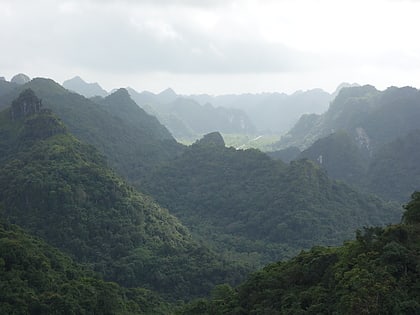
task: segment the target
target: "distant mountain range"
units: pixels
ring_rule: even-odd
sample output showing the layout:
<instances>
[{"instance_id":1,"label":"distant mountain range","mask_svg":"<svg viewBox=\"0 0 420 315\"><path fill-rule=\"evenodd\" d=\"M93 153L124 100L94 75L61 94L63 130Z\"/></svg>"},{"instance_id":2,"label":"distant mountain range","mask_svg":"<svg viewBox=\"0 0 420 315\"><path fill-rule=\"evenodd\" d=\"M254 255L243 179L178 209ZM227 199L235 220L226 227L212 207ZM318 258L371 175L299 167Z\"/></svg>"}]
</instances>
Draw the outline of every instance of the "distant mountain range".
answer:
<instances>
[{"instance_id":1,"label":"distant mountain range","mask_svg":"<svg viewBox=\"0 0 420 315\"><path fill-rule=\"evenodd\" d=\"M280 141L276 146L283 149L269 154L274 157L286 158L284 152L287 147L289 153L293 147L294 156L287 158L292 159L308 158L318 163L324 167L332 178L343 180L380 195L384 198L402 201L407 200L413 191L420 189L420 166L415 162L420 156L418 142L420 114L420 90L408 87L401 88L391 87L382 92L371 86L344 88L331 104L329 110L321 115L304 115L299 121ZM301 153L297 148L304 149Z\"/></svg>"},{"instance_id":2,"label":"distant mountain range","mask_svg":"<svg viewBox=\"0 0 420 315\"><path fill-rule=\"evenodd\" d=\"M349 313L419 313L418 284L414 280L418 273L418 207L420 195L415 193L403 217L404 224L360 230L364 227L400 222L401 206L392 200L407 202L406 194L420 187L420 130L420 92L412 88L390 88L382 92L371 86L342 88L324 114L304 115L278 144L279 150L268 155L256 149L240 150L226 146L221 132L210 132L189 146L178 143L168 129L151 112L177 118L180 125L195 136L215 126L236 130L245 125L247 115L237 109L200 104L169 89L157 94L118 88L105 96L86 97L67 89L50 79L36 78L26 82L23 76L19 82L0 81L0 232L0 313L60 313L161 314L192 314L237 313L274 314L282 301L282 314L343 312L349 305ZM340 248L314 248L309 252L303 252L291 261L274 263L252 276L239 289L231 289L252 270L279 259L285 259L315 245L336 245L351 238L356 229L356 240ZM211 293L212 300L195 299L192 305L182 303ZM288 158L288 164L272 157ZM320 90L306 94L322 95Z\"/></svg>"},{"instance_id":3,"label":"distant mountain range","mask_svg":"<svg viewBox=\"0 0 420 315\"><path fill-rule=\"evenodd\" d=\"M194 140L209 132L218 131L223 133L254 134L257 132L253 124L245 112L239 109L230 109L222 107L215 107L209 103L202 105L192 99L178 95L170 88L158 94L147 92L139 93L132 89L127 90L135 102L151 114L156 115L161 122L171 131L175 138L180 139Z\"/></svg>"},{"instance_id":4,"label":"distant mountain range","mask_svg":"<svg viewBox=\"0 0 420 315\"><path fill-rule=\"evenodd\" d=\"M281 134L289 130L302 114L307 113L322 113L327 109L332 97L330 94L320 89L305 91L299 91L289 95L282 93L241 94L237 95L222 95L218 96L202 95L192 95L187 97L191 98L202 104L210 103L218 107L232 108L242 110L249 116L251 121L255 124L257 130L262 133L268 133Z\"/></svg>"},{"instance_id":5,"label":"distant mountain range","mask_svg":"<svg viewBox=\"0 0 420 315\"><path fill-rule=\"evenodd\" d=\"M196 95L179 95L169 88L157 94L148 91L138 92L131 88L127 88L134 101L147 112L157 117L161 123L167 127L174 137L180 140L194 140L209 132L217 131L227 134L257 135L266 133L279 135L289 130L303 113L323 113L341 88L354 85L343 83L337 88L336 92L330 94L320 89L296 92L290 95L282 93L267 93L211 96L206 94ZM100 96L106 96L107 92L96 83L87 83L78 77L63 82L64 87L87 97Z\"/></svg>"},{"instance_id":6,"label":"distant mountain range","mask_svg":"<svg viewBox=\"0 0 420 315\"><path fill-rule=\"evenodd\" d=\"M103 97L108 95L108 92L101 87L98 83L88 83L78 76L74 77L74 78L67 80L62 83L63 87L71 91L73 91L86 97L102 96Z\"/></svg>"}]
</instances>

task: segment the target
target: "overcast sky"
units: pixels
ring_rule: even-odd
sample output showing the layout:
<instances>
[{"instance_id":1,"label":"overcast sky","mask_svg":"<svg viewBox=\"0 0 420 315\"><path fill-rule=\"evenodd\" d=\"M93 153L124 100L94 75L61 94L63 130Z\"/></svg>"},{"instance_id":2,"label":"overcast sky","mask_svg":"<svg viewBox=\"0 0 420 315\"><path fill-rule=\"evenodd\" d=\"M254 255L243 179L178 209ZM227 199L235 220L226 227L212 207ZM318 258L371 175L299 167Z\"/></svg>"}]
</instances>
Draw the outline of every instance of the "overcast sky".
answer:
<instances>
[{"instance_id":1,"label":"overcast sky","mask_svg":"<svg viewBox=\"0 0 420 315\"><path fill-rule=\"evenodd\" d=\"M177 0L61 0L0 0L0 75L9 80L16 73L23 72L32 77L40 76L52 78L60 83L77 75L89 82L97 82L107 89L130 86L140 91L147 90L157 92L172 86L179 94L206 93L215 94L270 91L291 92L319 87L331 92L341 82L372 84L381 89L391 85L420 87L420 1L410 0Z\"/></svg>"}]
</instances>

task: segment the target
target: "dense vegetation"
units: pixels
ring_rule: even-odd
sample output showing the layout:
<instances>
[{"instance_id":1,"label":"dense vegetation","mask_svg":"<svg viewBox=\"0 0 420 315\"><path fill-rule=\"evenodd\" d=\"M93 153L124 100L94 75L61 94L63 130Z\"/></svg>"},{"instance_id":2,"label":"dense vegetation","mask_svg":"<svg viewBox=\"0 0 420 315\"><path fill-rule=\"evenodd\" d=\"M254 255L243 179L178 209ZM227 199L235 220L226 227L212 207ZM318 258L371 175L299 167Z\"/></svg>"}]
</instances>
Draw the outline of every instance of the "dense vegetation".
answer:
<instances>
[{"instance_id":1,"label":"dense vegetation","mask_svg":"<svg viewBox=\"0 0 420 315\"><path fill-rule=\"evenodd\" d=\"M378 225L398 221L400 214L398 206L385 204L377 198L361 194L345 185L330 180L320 167L307 160L297 161L287 165L279 161L274 161L258 150L237 150L225 147L222 138L217 133L209 135L186 149L184 154L154 172L140 184L191 229L193 233L219 250L241 261L248 261L257 265L293 255L302 248L308 248L316 244L337 244L351 237L355 229L368 225Z\"/></svg>"},{"instance_id":2,"label":"dense vegetation","mask_svg":"<svg viewBox=\"0 0 420 315\"><path fill-rule=\"evenodd\" d=\"M305 159L286 164L272 159L257 150L238 150L226 148L220 133L211 133L187 148L178 145L165 128L135 104L123 88L107 97L89 100L62 88L50 80L36 79L0 97L4 101L25 87L31 86L42 95L42 103L31 90L26 90L9 103L12 107L0 112L0 186L0 209L2 218L20 226L71 256L78 263L83 263L103 277L126 287L142 287L147 289L127 290L80 272L81 278L69 278L65 275L46 275L39 278L61 277L60 283L71 281L81 290L95 290L93 307L102 307L102 293L118 305L114 313L146 312L161 311L165 307L150 290L154 290L171 300L205 296L216 284L229 283L214 288L212 301L200 300L183 308L185 313L268 313L345 313L349 309L356 313L384 311L390 313L390 305L382 302L388 295L388 288L374 301L370 291L358 293L344 281L362 279L360 286L365 284L363 276L382 267L377 261L352 279L353 265L345 261L349 256L359 269L371 262L362 260L357 266L363 242L374 245L367 254L369 259L386 247L388 231L403 228L408 236L417 225L418 213L415 209L419 198L409 204L404 219L405 225L387 228L370 228L358 234L356 241L347 243L343 248L315 248L287 262L271 265L255 275L262 283L254 286L254 276L237 290L230 288L245 276L249 263L255 268L272 261L292 256L301 250L318 244L335 245L351 237L353 231L364 226L381 225L398 221L401 213L394 204L385 204L378 198L362 194L341 183L330 180L324 170L315 163ZM343 157L336 172L347 162L359 172L359 157L355 152L361 148L343 131L317 143L332 156ZM198 244L183 225L148 196L138 192L107 167L104 157L93 147L77 140L68 130L91 144L97 145L117 170L179 217L203 244ZM396 149L408 154L414 150L416 136L414 132L406 142L399 140L383 153L385 160L378 159L376 177L390 160L403 157L393 155ZM29 308L45 307L44 298L50 291L40 291L24 278L28 286L23 289L36 298ZM392 306L397 313L417 309L418 303L402 288L400 294L404 303ZM77 302L69 302L75 313L92 312L75 298ZM336 296L326 293L333 280L337 275ZM296 288L292 293L282 294L295 285L308 290L301 294ZM418 250L405 244L402 238L392 240L409 250ZM391 278L381 273L377 277L387 285ZM208 244L224 255L223 259L207 248ZM63 123L46 107L58 112L63 118ZM415 164L415 156L410 156L408 166ZM334 275L328 272L333 263ZM151 299L151 303L142 303L143 299ZM231 264L232 259L242 264ZM374 280L372 287L379 290ZM355 248L351 255L345 252ZM367 302L359 302L366 296Z\"/></svg>"},{"instance_id":3,"label":"dense vegetation","mask_svg":"<svg viewBox=\"0 0 420 315\"><path fill-rule=\"evenodd\" d=\"M102 157L93 147L82 143L66 132L65 126L49 111L42 110L38 113L13 121L9 109L0 113L0 186L0 202L5 218L35 234L72 256L76 261L91 264L95 270L108 279L129 287L140 286L153 289L171 298L187 298L206 294L213 285L222 282L237 282L244 274L244 268L231 265L204 247L193 241L187 229L172 216L149 198L133 189L107 167Z\"/></svg>"},{"instance_id":4,"label":"dense vegetation","mask_svg":"<svg viewBox=\"0 0 420 315\"><path fill-rule=\"evenodd\" d=\"M17 315L24 314L66 314L70 315L93 314L125 315L134 314L168 314L168 305L162 302L158 296L150 291L143 289L127 289L110 282L105 282L96 276L92 271L75 263L67 256L48 245L42 240L32 237L16 226L0 222L0 313Z\"/></svg>"},{"instance_id":5,"label":"dense vegetation","mask_svg":"<svg viewBox=\"0 0 420 315\"><path fill-rule=\"evenodd\" d=\"M409 193L415 190L420 190L420 166L418 162L420 159L420 129L412 132L403 137L401 137L380 148L374 155L371 160L366 176L366 188L385 198L403 201L408 199Z\"/></svg>"},{"instance_id":6,"label":"dense vegetation","mask_svg":"<svg viewBox=\"0 0 420 315\"><path fill-rule=\"evenodd\" d=\"M408 199L412 191L420 189L420 169L417 162L420 157L420 130L415 130L404 136L400 137L393 141L384 145L371 154L364 148L359 146L355 140L345 131L340 131L318 140L311 146L295 157L295 159L308 158L323 167L331 178L342 180L349 184L356 186L363 190L372 192L387 200L395 200L402 202ZM287 149L269 155L276 158L284 159L285 155L281 153Z\"/></svg>"},{"instance_id":7,"label":"dense vegetation","mask_svg":"<svg viewBox=\"0 0 420 315\"><path fill-rule=\"evenodd\" d=\"M420 170L416 163L420 154L418 143L418 121L420 117L420 92L412 88L389 88L382 93L370 86L343 89L332 103L328 112L320 116L313 115L304 116L282 141L283 145L287 143L307 148L300 154L296 154L294 158L309 158L323 167L332 178L342 180L363 190L372 192L387 200L395 200L402 202L408 199L413 190L419 190ZM285 153L287 149L271 153L271 157L283 159L288 157Z\"/></svg>"},{"instance_id":8,"label":"dense vegetation","mask_svg":"<svg viewBox=\"0 0 420 315\"><path fill-rule=\"evenodd\" d=\"M358 146L356 142L351 138L349 134L343 131L339 131L317 141L311 146L300 154L297 158L307 158L317 162L328 172L328 175L335 179L340 179L352 184L362 184L363 178L367 171L369 160L369 152Z\"/></svg>"},{"instance_id":9,"label":"dense vegetation","mask_svg":"<svg viewBox=\"0 0 420 315\"><path fill-rule=\"evenodd\" d=\"M182 146L177 143L164 126L159 123L156 118L147 114L132 101L127 94L120 90L104 99L97 101L104 105L100 105L82 96L68 91L53 81L48 79L36 78L7 94L0 97L0 107L8 107L21 91L31 88L42 101L44 108L48 108L61 118L71 133L79 139L94 146L105 155L110 165L126 178L139 178L150 169L161 162L170 159L182 150Z\"/></svg>"},{"instance_id":10,"label":"dense vegetation","mask_svg":"<svg viewBox=\"0 0 420 315\"><path fill-rule=\"evenodd\" d=\"M403 224L389 226L385 228L367 228L357 232L355 240L347 242L342 247L315 247L298 255L289 261L274 263L251 275L245 283L234 289L227 285L218 286L213 291L211 300L197 300L181 309L178 314L238 314L311 314L419 314L420 310L420 193L416 192L407 206L403 219Z\"/></svg>"}]
</instances>

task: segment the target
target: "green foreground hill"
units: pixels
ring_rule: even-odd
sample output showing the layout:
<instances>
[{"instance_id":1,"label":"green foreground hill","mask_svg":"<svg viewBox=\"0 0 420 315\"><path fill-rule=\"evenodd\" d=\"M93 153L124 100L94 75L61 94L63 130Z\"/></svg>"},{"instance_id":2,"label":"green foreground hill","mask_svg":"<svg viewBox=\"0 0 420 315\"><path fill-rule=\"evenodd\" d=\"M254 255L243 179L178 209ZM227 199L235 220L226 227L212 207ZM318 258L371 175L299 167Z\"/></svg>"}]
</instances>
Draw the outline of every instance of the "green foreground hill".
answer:
<instances>
[{"instance_id":1,"label":"green foreground hill","mask_svg":"<svg viewBox=\"0 0 420 315\"><path fill-rule=\"evenodd\" d=\"M234 315L257 314L298 314L302 315L323 314L377 314L420 314L420 193L416 192L406 207L403 223L382 228L370 228L356 232L356 239L336 248L316 247L301 253L289 261L272 264L251 275L246 282L234 289L226 285L215 287L210 300L197 300L180 310L178 314L229 314Z\"/></svg>"},{"instance_id":2,"label":"green foreground hill","mask_svg":"<svg viewBox=\"0 0 420 315\"><path fill-rule=\"evenodd\" d=\"M236 282L244 275L244 268L230 264L193 240L188 230L174 217L148 197L126 184L123 180L107 167L102 157L93 147L82 143L68 133L63 123L48 110L39 109L36 113L25 114L29 104L39 104L37 97L31 92L26 91L13 103L12 108L4 110L0 114L0 206L3 216L11 222L19 225L72 256L76 261L88 264L107 279L128 287L143 287L155 290L168 297L187 299L194 296L205 295L215 283Z\"/></svg>"},{"instance_id":3,"label":"green foreground hill","mask_svg":"<svg viewBox=\"0 0 420 315\"><path fill-rule=\"evenodd\" d=\"M16 226L0 222L0 314L81 314L112 314L116 315L143 314L168 314L168 307L156 294L144 289L128 289L120 287L115 283L103 281L87 268L73 262L68 256L48 245L43 241L28 234Z\"/></svg>"}]
</instances>

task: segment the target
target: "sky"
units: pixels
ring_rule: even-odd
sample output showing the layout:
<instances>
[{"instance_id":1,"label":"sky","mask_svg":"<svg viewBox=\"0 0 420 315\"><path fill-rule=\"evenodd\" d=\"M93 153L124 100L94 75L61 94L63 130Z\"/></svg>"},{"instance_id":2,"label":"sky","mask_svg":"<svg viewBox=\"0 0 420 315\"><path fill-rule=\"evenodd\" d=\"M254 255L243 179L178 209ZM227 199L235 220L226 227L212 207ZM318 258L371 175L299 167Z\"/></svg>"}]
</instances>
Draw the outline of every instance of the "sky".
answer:
<instances>
[{"instance_id":1,"label":"sky","mask_svg":"<svg viewBox=\"0 0 420 315\"><path fill-rule=\"evenodd\" d=\"M389 86L408 86L420 87L420 0L193 0L0 0L0 75L9 80L17 73L24 73L31 77L49 77L60 83L77 75L89 82L97 82L107 90L129 86L141 91L159 92L171 86L179 94L211 94L281 92L291 93L297 90L320 88L332 93L341 82L371 84L382 90Z\"/></svg>"}]
</instances>

